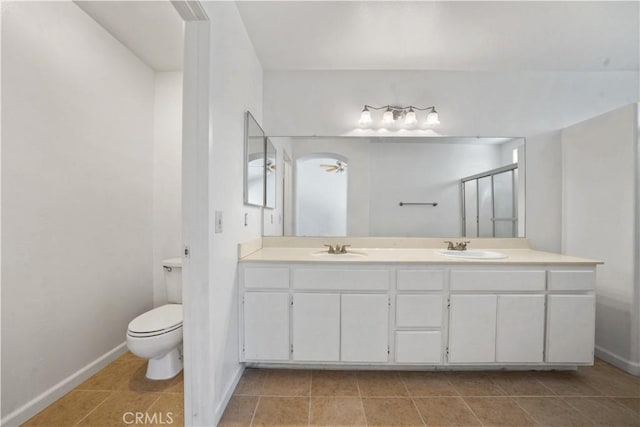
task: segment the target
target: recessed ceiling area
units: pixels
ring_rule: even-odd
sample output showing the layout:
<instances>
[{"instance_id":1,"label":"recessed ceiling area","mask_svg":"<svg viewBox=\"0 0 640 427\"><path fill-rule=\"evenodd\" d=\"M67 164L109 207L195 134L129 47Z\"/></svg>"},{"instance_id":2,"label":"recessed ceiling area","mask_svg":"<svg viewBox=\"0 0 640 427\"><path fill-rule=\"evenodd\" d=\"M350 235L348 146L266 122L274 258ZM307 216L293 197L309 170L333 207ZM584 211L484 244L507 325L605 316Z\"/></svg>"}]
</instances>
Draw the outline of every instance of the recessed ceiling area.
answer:
<instances>
[{"instance_id":1,"label":"recessed ceiling area","mask_svg":"<svg viewBox=\"0 0 640 427\"><path fill-rule=\"evenodd\" d=\"M498 70L583 71L637 70L639 66L639 3L632 1L574 2L570 1L536 2L508 1L504 2L412 1L240 1L237 5L261 63L266 70Z\"/></svg>"},{"instance_id":2,"label":"recessed ceiling area","mask_svg":"<svg viewBox=\"0 0 640 427\"><path fill-rule=\"evenodd\" d=\"M155 71L175 71L182 70L183 64L183 21L174 7L169 1L76 1L75 3L105 29Z\"/></svg>"}]
</instances>

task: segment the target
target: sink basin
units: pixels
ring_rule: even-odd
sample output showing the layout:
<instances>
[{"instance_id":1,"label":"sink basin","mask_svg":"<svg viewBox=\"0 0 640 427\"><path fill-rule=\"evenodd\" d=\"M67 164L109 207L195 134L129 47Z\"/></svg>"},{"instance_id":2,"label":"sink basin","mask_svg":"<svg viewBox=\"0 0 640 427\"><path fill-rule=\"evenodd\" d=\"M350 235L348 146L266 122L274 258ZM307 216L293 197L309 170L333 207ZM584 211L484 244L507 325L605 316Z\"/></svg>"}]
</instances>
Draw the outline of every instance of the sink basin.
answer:
<instances>
[{"instance_id":1,"label":"sink basin","mask_svg":"<svg viewBox=\"0 0 640 427\"><path fill-rule=\"evenodd\" d=\"M438 254L451 257L469 259L499 259L508 258L505 254L498 252L479 250L468 250L464 251L448 250L440 250L435 252L439 253Z\"/></svg>"},{"instance_id":2,"label":"sink basin","mask_svg":"<svg viewBox=\"0 0 640 427\"><path fill-rule=\"evenodd\" d=\"M359 259L367 256L367 254L363 252L354 251L350 251L346 253L340 254L333 254L329 253L325 250L326 251L317 251L311 253L312 256L317 257L335 260L355 259Z\"/></svg>"}]
</instances>

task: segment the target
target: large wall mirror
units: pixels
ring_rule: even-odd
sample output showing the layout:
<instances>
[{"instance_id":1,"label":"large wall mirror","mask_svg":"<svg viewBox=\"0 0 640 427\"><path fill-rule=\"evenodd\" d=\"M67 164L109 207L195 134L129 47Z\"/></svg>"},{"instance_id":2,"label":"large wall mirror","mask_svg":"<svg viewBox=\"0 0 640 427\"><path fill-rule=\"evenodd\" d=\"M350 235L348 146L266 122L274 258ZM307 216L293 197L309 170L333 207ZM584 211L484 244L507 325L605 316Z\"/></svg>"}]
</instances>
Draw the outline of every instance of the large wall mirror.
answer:
<instances>
[{"instance_id":1,"label":"large wall mirror","mask_svg":"<svg viewBox=\"0 0 640 427\"><path fill-rule=\"evenodd\" d=\"M290 159L291 172L277 175L282 182L276 186L276 199L290 200L277 206L283 219L280 227L265 228L265 235L322 236L431 237L525 237L525 140L520 138L440 137L269 137L277 150Z\"/></svg>"}]
</instances>

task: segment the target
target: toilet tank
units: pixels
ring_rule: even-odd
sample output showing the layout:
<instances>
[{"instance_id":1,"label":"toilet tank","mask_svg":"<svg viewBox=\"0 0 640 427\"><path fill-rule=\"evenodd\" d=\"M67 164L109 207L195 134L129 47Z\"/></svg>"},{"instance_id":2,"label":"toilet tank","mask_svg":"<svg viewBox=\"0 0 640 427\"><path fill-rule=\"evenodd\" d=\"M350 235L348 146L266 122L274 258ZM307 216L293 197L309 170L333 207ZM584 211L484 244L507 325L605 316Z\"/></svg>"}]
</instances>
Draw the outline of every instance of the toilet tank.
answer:
<instances>
[{"instance_id":1,"label":"toilet tank","mask_svg":"<svg viewBox=\"0 0 640 427\"><path fill-rule=\"evenodd\" d=\"M172 258L163 260L164 278L167 291L168 303L182 303L182 259L178 257L179 258Z\"/></svg>"}]
</instances>

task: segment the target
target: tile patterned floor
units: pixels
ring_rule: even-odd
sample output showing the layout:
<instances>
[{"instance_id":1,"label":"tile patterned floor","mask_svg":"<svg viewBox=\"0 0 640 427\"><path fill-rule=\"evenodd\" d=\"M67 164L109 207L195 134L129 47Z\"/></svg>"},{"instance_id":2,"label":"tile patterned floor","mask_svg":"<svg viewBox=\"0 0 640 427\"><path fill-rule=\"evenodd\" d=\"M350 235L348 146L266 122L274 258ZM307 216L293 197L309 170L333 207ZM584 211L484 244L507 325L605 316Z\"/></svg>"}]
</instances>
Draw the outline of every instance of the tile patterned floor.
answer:
<instances>
[{"instance_id":1,"label":"tile patterned floor","mask_svg":"<svg viewBox=\"0 0 640 427\"><path fill-rule=\"evenodd\" d=\"M225 427L258 426L507 426L583 426L640 427L640 379L598 360L595 367L582 368L575 372L425 372L329 371L247 369L236 390L219 425Z\"/></svg>"},{"instance_id":2,"label":"tile patterned floor","mask_svg":"<svg viewBox=\"0 0 640 427\"><path fill-rule=\"evenodd\" d=\"M130 353L126 353L63 397L22 425L28 427L57 427L80 426L103 427L134 425L176 427L184 425L183 404L184 397L183 388L183 373L167 381L152 381L145 378L147 361L139 358ZM135 413L150 414L148 419L138 418L144 422L135 424Z\"/></svg>"},{"instance_id":3,"label":"tile patterned floor","mask_svg":"<svg viewBox=\"0 0 640 427\"><path fill-rule=\"evenodd\" d=\"M247 369L227 407L220 425L224 427L259 426L476 426L583 426L640 427L640 377L631 376L598 359L594 367L582 368L575 372L408 372ZM61 427L72 426L88 426L103 427L129 425L160 426L183 426L183 375L167 381L150 381L145 378L146 361L127 353L27 422L25 426ZM127 412L164 414L164 418L128 425L122 417ZM168 412L172 413L171 421L166 417Z\"/></svg>"}]
</instances>

